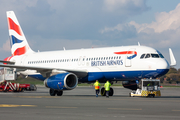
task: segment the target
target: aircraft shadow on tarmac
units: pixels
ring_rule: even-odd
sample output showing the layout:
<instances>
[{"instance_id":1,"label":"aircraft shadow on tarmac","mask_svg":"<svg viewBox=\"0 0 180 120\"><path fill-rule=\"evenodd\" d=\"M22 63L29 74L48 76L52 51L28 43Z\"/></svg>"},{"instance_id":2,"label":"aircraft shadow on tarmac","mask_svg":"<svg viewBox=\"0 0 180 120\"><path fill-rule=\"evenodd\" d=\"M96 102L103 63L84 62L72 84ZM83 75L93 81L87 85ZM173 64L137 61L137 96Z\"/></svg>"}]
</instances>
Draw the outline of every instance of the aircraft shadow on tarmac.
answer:
<instances>
[{"instance_id":1,"label":"aircraft shadow on tarmac","mask_svg":"<svg viewBox=\"0 0 180 120\"><path fill-rule=\"evenodd\" d=\"M180 98L180 96L160 96L162 97L157 97L160 98Z\"/></svg>"}]
</instances>

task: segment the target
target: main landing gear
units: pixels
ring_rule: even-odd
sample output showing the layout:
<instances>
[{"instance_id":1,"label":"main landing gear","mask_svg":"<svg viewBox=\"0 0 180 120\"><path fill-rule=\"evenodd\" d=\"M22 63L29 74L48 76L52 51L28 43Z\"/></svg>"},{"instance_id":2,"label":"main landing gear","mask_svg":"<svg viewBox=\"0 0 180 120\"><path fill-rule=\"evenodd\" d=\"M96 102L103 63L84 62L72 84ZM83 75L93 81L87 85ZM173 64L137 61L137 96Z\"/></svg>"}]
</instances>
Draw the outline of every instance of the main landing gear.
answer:
<instances>
[{"instance_id":1,"label":"main landing gear","mask_svg":"<svg viewBox=\"0 0 180 120\"><path fill-rule=\"evenodd\" d=\"M101 89L101 96L106 96L106 92L104 87L102 88ZM110 88L109 95L109 96L113 96L114 92L113 88Z\"/></svg>"},{"instance_id":2,"label":"main landing gear","mask_svg":"<svg viewBox=\"0 0 180 120\"><path fill-rule=\"evenodd\" d=\"M51 96L55 96L57 93L57 96L62 96L63 95L63 91L60 91L53 89L50 88L49 92Z\"/></svg>"}]
</instances>

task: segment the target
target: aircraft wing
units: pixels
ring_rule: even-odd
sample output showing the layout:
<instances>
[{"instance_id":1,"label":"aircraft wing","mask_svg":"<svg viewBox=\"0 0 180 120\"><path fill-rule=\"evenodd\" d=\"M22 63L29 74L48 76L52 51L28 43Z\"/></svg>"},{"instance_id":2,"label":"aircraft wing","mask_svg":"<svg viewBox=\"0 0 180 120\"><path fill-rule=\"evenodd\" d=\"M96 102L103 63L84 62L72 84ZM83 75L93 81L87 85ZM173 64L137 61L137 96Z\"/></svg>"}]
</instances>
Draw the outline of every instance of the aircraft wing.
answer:
<instances>
[{"instance_id":1,"label":"aircraft wing","mask_svg":"<svg viewBox=\"0 0 180 120\"><path fill-rule=\"evenodd\" d=\"M4 63L11 64L15 64L15 62L9 61L0 60L0 63Z\"/></svg>"},{"instance_id":2,"label":"aircraft wing","mask_svg":"<svg viewBox=\"0 0 180 120\"><path fill-rule=\"evenodd\" d=\"M0 67L3 67L16 68L19 70L17 71L24 71L29 69L30 70L37 70L37 72L40 72L42 74L46 74L47 76L47 73L52 73L53 70L56 70L70 72L76 74L78 78L84 77L87 76L88 72L85 70L80 70L68 69L54 68L43 67L29 66L16 65L6 64L8 65L2 64L0 64Z\"/></svg>"}]
</instances>

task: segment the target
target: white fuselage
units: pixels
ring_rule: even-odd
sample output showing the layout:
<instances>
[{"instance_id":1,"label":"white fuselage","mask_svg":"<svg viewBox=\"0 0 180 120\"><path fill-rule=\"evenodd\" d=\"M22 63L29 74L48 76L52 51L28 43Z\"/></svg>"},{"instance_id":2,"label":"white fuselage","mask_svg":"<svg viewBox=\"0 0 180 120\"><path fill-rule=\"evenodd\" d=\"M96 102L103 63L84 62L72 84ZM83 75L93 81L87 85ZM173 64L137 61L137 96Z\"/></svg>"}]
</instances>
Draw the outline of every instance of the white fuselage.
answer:
<instances>
[{"instance_id":1,"label":"white fuselage","mask_svg":"<svg viewBox=\"0 0 180 120\"><path fill-rule=\"evenodd\" d=\"M132 73L127 74L123 72L134 72L138 71L138 75L134 76L134 78L141 78L143 74L144 71L148 72L149 76L147 77L153 77L158 76L159 73L155 73L155 71L160 70L165 70L169 69L169 65L167 61L163 58L159 57L160 58L154 58L151 56L147 58L140 58L142 54L158 54L157 50L154 49L149 47L143 46L123 46L122 47L118 47L96 48L89 49L69 50L60 51L44 52L38 52L21 56L16 56L11 59L11 61L15 61L17 66L18 65L30 66L43 67L56 68L78 70L85 70L89 73L103 73L103 76L107 79L116 79L127 78L132 79L132 75L130 75L131 77L127 76ZM124 51L134 51L134 53L130 54L122 53L124 54L114 54L117 52L121 52ZM33 74L38 74L28 71L26 72L22 72L27 75L28 75L28 73L32 75ZM133 56L135 53L136 51L136 55L133 59L129 59L127 58ZM113 74L117 71L116 75ZM107 77L106 73L108 73Z\"/></svg>"}]
</instances>

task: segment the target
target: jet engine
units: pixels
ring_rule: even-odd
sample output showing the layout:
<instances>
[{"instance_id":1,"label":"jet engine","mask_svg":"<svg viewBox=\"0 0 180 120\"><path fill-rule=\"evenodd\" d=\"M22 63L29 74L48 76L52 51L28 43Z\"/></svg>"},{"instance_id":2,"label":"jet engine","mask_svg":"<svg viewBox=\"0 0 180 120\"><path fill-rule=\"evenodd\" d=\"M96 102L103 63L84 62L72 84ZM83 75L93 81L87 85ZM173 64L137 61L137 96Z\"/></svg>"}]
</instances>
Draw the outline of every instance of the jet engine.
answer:
<instances>
[{"instance_id":1,"label":"jet engine","mask_svg":"<svg viewBox=\"0 0 180 120\"><path fill-rule=\"evenodd\" d=\"M76 75L72 73L60 73L62 74L58 74L51 76L44 81L45 86L52 89L59 90L70 90L74 89L77 85L78 83L78 79Z\"/></svg>"},{"instance_id":2,"label":"jet engine","mask_svg":"<svg viewBox=\"0 0 180 120\"><path fill-rule=\"evenodd\" d=\"M137 90L137 85L136 81L122 81L122 84L124 88L127 88L133 90Z\"/></svg>"}]
</instances>

